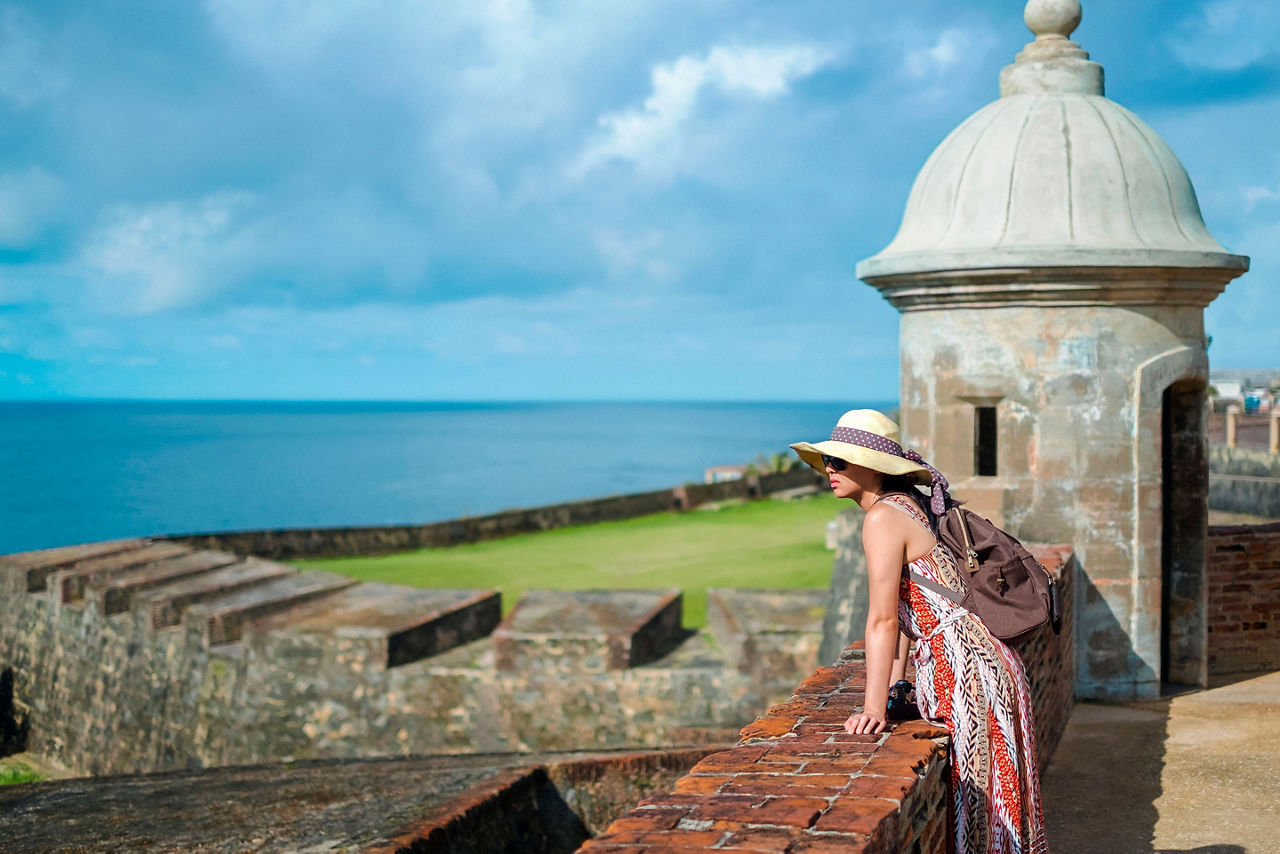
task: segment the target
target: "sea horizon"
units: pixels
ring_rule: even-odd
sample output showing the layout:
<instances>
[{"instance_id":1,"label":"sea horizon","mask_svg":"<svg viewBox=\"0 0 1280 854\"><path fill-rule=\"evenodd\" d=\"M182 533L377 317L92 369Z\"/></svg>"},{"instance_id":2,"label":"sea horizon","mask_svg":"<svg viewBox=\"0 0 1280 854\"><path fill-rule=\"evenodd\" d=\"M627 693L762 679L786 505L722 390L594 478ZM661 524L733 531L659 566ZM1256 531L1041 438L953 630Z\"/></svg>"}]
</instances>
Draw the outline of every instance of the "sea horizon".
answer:
<instances>
[{"instance_id":1,"label":"sea horizon","mask_svg":"<svg viewBox=\"0 0 1280 854\"><path fill-rule=\"evenodd\" d=\"M492 400L336 400L59 398L0 402L0 554L115 538L244 530L417 524L700 482L712 465L743 464L787 449L789 442L823 438L841 412L856 407L895 408L896 401Z\"/></svg>"}]
</instances>

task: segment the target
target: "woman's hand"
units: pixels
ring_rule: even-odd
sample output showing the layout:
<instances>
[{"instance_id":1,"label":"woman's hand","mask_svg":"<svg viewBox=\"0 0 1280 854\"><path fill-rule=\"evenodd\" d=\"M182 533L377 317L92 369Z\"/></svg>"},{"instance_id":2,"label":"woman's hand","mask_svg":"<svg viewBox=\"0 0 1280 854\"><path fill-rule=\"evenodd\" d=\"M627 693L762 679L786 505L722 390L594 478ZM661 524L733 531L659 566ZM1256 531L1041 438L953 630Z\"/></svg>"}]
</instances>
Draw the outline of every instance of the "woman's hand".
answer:
<instances>
[{"instance_id":1,"label":"woman's hand","mask_svg":"<svg viewBox=\"0 0 1280 854\"><path fill-rule=\"evenodd\" d=\"M885 715L876 716L865 711L848 717L844 725L845 731L850 734L877 734L883 731L886 725Z\"/></svg>"}]
</instances>

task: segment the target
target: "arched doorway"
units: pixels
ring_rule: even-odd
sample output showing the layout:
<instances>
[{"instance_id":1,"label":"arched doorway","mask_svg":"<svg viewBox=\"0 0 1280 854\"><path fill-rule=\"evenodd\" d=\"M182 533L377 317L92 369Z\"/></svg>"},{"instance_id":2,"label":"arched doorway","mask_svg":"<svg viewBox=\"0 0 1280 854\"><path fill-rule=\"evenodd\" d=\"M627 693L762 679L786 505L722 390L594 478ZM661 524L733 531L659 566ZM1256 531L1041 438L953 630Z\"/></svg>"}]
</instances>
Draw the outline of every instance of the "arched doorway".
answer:
<instances>
[{"instance_id":1,"label":"arched doorway","mask_svg":"<svg viewBox=\"0 0 1280 854\"><path fill-rule=\"evenodd\" d=\"M1163 392L1161 419L1161 512L1162 520L1161 553L1161 681L1172 690L1180 686L1205 686L1207 682L1205 572L1208 501L1208 451L1206 410L1207 388L1203 380L1185 380L1172 385Z\"/></svg>"}]
</instances>

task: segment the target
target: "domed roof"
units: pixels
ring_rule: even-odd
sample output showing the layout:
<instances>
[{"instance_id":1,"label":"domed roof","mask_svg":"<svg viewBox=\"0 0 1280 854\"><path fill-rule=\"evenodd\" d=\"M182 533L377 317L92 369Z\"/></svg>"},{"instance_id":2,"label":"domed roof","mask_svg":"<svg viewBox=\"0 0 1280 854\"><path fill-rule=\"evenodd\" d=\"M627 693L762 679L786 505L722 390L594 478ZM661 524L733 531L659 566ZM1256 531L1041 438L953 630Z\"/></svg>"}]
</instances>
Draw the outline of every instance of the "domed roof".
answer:
<instances>
[{"instance_id":1,"label":"domed roof","mask_svg":"<svg viewBox=\"0 0 1280 854\"><path fill-rule=\"evenodd\" d=\"M858 264L858 275L867 280L915 274L1018 268L1119 267L1220 269L1227 281L1247 268L1249 259L1227 253L1205 227L1192 185L1183 166L1160 136L1137 116L1103 96L1102 69L1068 37L1081 18L1077 0L1030 0L1025 17L1036 38L1001 75L1001 98L973 114L939 145L916 178L898 235L881 253Z\"/></svg>"}]
</instances>

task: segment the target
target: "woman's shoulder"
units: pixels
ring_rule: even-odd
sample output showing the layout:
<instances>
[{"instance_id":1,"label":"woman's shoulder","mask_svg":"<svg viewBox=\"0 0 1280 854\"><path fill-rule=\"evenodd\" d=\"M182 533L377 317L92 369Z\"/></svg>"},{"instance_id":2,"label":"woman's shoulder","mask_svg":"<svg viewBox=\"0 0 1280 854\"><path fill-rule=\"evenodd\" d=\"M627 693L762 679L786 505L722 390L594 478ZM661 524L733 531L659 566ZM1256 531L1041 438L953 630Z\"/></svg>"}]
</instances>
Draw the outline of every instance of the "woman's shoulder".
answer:
<instances>
[{"instance_id":1,"label":"woman's shoulder","mask_svg":"<svg viewBox=\"0 0 1280 854\"><path fill-rule=\"evenodd\" d=\"M883 507L899 516L903 515L927 522L927 517L919 501L904 493L888 493L881 496L872 507L872 512Z\"/></svg>"},{"instance_id":2,"label":"woman's shoulder","mask_svg":"<svg viewBox=\"0 0 1280 854\"><path fill-rule=\"evenodd\" d=\"M888 500L890 496L884 496L867 511L863 524L864 539L867 535L893 534L909 531L916 523L904 505L910 503L910 499L903 495L901 502Z\"/></svg>"}]
</instances>

